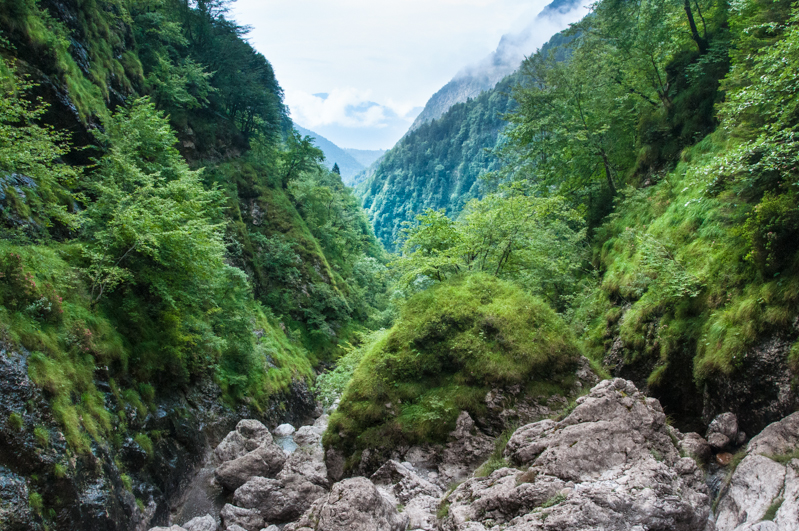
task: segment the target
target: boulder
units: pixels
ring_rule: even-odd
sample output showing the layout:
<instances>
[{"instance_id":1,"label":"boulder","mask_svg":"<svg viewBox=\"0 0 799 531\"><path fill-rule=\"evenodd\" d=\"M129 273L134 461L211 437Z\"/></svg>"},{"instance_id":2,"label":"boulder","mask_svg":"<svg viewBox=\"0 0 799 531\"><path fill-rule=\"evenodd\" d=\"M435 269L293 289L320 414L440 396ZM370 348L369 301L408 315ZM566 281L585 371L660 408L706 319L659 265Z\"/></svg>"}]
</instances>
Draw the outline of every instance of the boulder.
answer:
<instances>
[{"instance_id":1,"label":"boulder","mask_svg":"<svg viewBox=\"0 0 799 531\"><path fill-rule=\"evenodd\" d=\"M418 475L409 463L400 463L391 459L373 474L371 479L385 497L396 506L400 505L404 506L403 514L408 516L410 529L419 529L427 531L434 531L437 527L437 520L436 516L440 498L443 493L441 488Z\"/></svg>"},{"instance_id":2,"label":"boulder","mask_svg":"<svg viewBox=\"0 0 799 531\"><path fill-rule=\"evenodd\" d=\"M284 437L288 437L295 433L296 429L290 424L285 423L278 426L274 431L274 436Z\"/></svg>"},{"instance_id":3,"label":"boulder","mask_svg":"<svg viewBox=\"0 0 799 531\"><path fill-rule=\"evenodd\" d=\"M738 421L736 415L730 412L726 412L719 415L714 418L709 425L706 436L708 442L713 450L717 451L723 451L738 443L739 434L738 431Z\"/></svg>"},{"instance_id":4,"label":"boulder","mask_svg":"<svg viewBox=\"0 0 799 531\"><path fill-rule=\"evenodd\" d=\"M218 526L215 519L212 515L208 514L202 517L197 517L190 520L182 526L186 531L217 531Z\"/></svg>"},{"instance_id":5,"label":"boulder","mask_svg":"<svg viewBox=\"0 0 799 531\"><path fill-rule=\"evenodd\" d=\"M334 482L342 479L345 472L345 458L341 452L333 448L328 448L325 454L325 463L328 473L329 478Z\"/></svg>"},{"instance_id":6,"label":"boulder","mask_svg":"<svg viewBox=\"0 0 799 531\"><path fill-rule=\"evenodd\" d=\"M494 440L478 430L475 423L466 411L462 411L456 422L456 428L449 436L449 441L443 453L441 462L438 466L439 473L442 477L443 481L447 483L458 481L465 478L487 459L494 450Z\"/></svg>"},{"instance_id":7,"label":"boulder","mask_svg":"<svg viewBox=\"0 0 799 531\"><path fill-rule=\"evenodd\" d=\"M711 448L709 443L697 433L692 432L684 435L678 444L680 451L685 455L693 458L699 462L705 463L711 458Z\"/></svg>"},{"instance_id":8,"label":"boulder","mask_svg":"<svg viewBox=\"0 0 799 531\"><path fill-rule=\"evenodd\" d=\"M787 530L799 529L799 457L799 413L795 413L779 421L771 424L749 442L745 456L738 465L731 477L728 485L722 491L717 508L716 531Z\"/></svg>"},{"instance_id":9,"label":"boulder","mask_svg":"<svg viewBox=\"0 0 799 531\"><path fill-rule=\"evenodd\" d=\"M317 500L307 512L296 523L288 524L283 531L405 531L408 524L408 517L399 513L395 507L382 495L371 481L362 477L347 479L335 484L330 493Z\"/></svg>"},{"instance_id":10,"label":"boulder","mask_svg":"<svg viewBox=\"0 0 799 531\"><path fill-rule=\"evenodd\" d=\"M561 530L579 531L583 530L624 531L632 529L668 529L676 531L704 531L710 514L710 505L703 474L692 458L681 457L665 423L665 415L658 401L641 394L631 382L621 379L602 381L587 395L578 399L576 408L561 422L546 420L522 427L513 434L506 447L505 458L522 469L502 468L485 477L468 479L444 499L447 515L441 523L442 531L476 531L498 527L508 531Z\"/></svg>"},{"instance_id":11,"label":"boulder","mask_svg":"<svg viewBox=\"0 0 799 531\"><path fill-rule=\"evenodd\" d=\"M293 436L294 441L299 447L306 446L317 445L321 443L322 435L324 430L321 430L312 426L302 426Z\"/></svg>"},{"instance_id":12,"label":"boulder","mask_svg":"<svg viewBox=\"0 0 799 531\"><path fill-rule=\"evenodd\" d=\"M214 451L218 464L233 460L240 457L264 444L272 443L272 437L267 428L257 420L247 419L240 421L237 425L235 430L230 432L217 447Z\"/></svg>"},{"instance_id":13,"label":"boulder","mask_svg":"<svg viewBox=\"0 0 799 531\"><path fill-rule=\"evenodd\" d=\"M265 522L259 511L255 509L250 509L238 507L227 503L223 508L220 514L223 525L229 530L233 526L239 526L247 531L259 531L265 526Z\"/></svg>"},{"instance_id":14,"label":"boulder","mask_svg":"<svg viewBox=\"0 0 799 531\"><path fill-rule=\"evenodd\" d=\"M254 476L267 477L273 477L281 471L286 460L286 456L282 449L271 441L238 458L223 463L217 467L214 473L218 483L228 490L235 490Z\"/></svg>"},{"instance_id":15,"label":"boulder","mask_svg":"<svg viewBox=\"0 0 799 531\"><path fill-rule=\"evenodd\" d=\"M280 529L275 525L270 525L270 526L266 528L261 530L262 531L280 531Z\"/></svg>"},{"instance_id":16,"label":"boulder","mask_svg":"<svg viewBox=\"0 0 799 531\"><path fill-rule=\"evenodd\" d=\"M287 459L281 472L277 475L277 479L283 479L295 475L299 475L304 477L309 481L326 489L330 487L327 470L324 459L324 450L318 445L313 446L303 446L294 451Z\"/></svg>"},{"instance_id":17,"label":"boulder","mask_svg":"<svg viewBox=\"0 0 799 531\"><path fill-rule=\"evenodd\" d=\"M186 531L185 529L179 526L175 525L174 525L170 527L158 527L150 528L150 530L148 531Z\"/></svg>"},{"instance_id":18,"label":"boulder","mask_svg":"<svg viewBox=\"0 0 799 531\"><path fill-rule=\"evenodd\" d=\"M234 524L229 526L228 526L225 531L247 531L246 529L238 525Z\"/></svg>"},{"instance_id":19,"label":"boulder","mask_svg":"<svg viewBox=\"0 0 799 531\"><path fill-rule=\"evenodd\" d=\"M326 494L326 490L299 475L294 475L280 479L271 479L260 477L254 477L235 491L233 502L240 507L258 510L266 522L275 523L282 523L297 520L317 499Z\"/></svg>"}]
</instances>

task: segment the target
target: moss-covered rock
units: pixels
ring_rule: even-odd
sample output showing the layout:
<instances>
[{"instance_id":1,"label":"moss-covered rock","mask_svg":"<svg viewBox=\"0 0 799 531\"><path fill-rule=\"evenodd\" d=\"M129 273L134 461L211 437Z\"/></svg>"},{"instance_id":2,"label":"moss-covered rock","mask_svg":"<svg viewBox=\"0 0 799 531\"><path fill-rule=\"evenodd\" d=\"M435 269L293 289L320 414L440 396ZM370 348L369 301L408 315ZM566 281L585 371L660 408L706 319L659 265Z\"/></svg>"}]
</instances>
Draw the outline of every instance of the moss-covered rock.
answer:
<instances>
[{"instance_id":1,"label":"moss-covered rock","mask_svg":"<svg viewBox=\"0 0 799 531\"><path fill-rule=\"evenodd\" d=\"M368 448L387 453L398 446L443 441L453 429L460 411L466 410L475 418L486 414L485 396L491 389L518 385L538 394L565 394L573 381L579 353L569 329L555 312L541 301L525 293L514 285L483 274L477 274L453 279L415 296L407 302L395 326L369 346L342 398L339 408L332 417L323 443L344 453L350 467L359 460L361 451Z\"/></svg>"}]
</instances>

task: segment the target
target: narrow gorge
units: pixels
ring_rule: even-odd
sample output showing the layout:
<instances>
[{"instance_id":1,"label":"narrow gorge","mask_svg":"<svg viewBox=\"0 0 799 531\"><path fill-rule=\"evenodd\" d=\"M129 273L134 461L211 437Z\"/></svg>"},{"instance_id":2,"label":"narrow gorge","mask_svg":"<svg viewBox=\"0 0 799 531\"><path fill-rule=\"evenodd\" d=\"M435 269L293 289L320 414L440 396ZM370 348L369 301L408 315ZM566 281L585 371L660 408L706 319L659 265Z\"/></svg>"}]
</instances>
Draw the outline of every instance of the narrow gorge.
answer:
<instances>
[{"instance_id":1,"label":"narrow gorge","mask_svg":"<svg viewBox=\"0 0 799 531\"><path fill-rule=\"evenodd\" d=\"M799 313L799 7L787 0L608 0L541 3L438 1L384 5L371 2L298 4L223 0L0 0L0 531L796 531L799 527ZM455 65L493 35L503 35L494 53ZM455 74L422 108L414 84L440 83ZM312 92L301 83L322 86L347 78L327 92ZM410 94L399 103L385 86Z\"/></svg>"}]
</instances>

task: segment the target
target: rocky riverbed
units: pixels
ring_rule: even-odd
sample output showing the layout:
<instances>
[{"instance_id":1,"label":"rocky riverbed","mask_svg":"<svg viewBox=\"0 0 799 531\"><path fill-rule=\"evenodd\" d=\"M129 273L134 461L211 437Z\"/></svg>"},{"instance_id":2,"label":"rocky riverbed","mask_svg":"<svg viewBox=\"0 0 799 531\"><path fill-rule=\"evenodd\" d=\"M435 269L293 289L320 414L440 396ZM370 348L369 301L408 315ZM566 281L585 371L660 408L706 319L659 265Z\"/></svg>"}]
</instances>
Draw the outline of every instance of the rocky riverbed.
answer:
<instances>
[{"instance_id":1,"label":"rocky riverbed","mask_svg":"<svg viewBox=\"0 0 799 531\"><path fill-rule=\"evenodd\" d=\"M244 420L216 447L211 458L215 468L205 468L189 491L199 486L214 500L205 516L184 511L172 514L172 527L154 528L150 531L365 531L369 530L516 531L572 530L787 531L799 528L799 412L770 425L745 445L746 435L739 431L736 417L729 413L717 416L704 434L684 434L669 425L659 402L642 394L631 381L618 379L601 381L561 421L547 419L522 426L514 432L503 451L504 466L475 470L494 450L494 440L479 430L467 413L463 412L444 452L421 447L405 451L406 460L389 459L370 477L338 477L341 468L335 457L325 456L320 440L328 422L325 414L297 430L284 424L271 432L258 421Z\"/></svg>"}]
</instances>

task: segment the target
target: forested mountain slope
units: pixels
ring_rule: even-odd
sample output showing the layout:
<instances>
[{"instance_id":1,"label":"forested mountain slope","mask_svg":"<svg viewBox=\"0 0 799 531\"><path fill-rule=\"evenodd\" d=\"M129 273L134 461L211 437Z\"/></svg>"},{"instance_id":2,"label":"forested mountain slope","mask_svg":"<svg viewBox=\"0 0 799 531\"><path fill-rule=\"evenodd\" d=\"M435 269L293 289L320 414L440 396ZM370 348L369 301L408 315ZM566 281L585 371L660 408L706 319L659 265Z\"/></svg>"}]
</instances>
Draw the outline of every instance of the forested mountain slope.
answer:
<instances>
[{"instance_id":1,"label":"forested mountain slope","mask_svg":"<svg viewBox=\"0 0 799 531\"><path fill-rule=\"evenodd\" d=\"M473 99L453 106L440 118L424 124L411 131L374 166L365 172L366 180L356 185L356 193L361 199L374 226L375 233L388 250L393 248L404 222L410 222L427 208L444 209L449 215L456 215L470 199L480 197L480 175L500 169L496 151L503 145L504 115L516 108L511 89L523 80L517 73L500 80L493 89L483 92ZM552 51L559 59L564 53L559 47L571 38L558 33L544 45L541 53L545 55Z\"/></svg>"},{"instance_id":2,"label":"forested mountain slope","mask_svg":"<svg viewBox=\"0 0 799 531\"><path fill-rule=\"evenodd\" d=\"M368 323L378 327L383 300L382 251L352 193L321 162L322 153L292 129L270 63L244 40L245 30L226 17L226 1L0 1L0 368L3 385L0 401L0 474L5 485L0 520L2 529L130 529L153 518L165 521L169 497L203 456L207 437L242 414L278 420L292 403L294 415L313 405L307 392L316 362L336 356L337 345Z\"/></svg>"}]
</instances>

